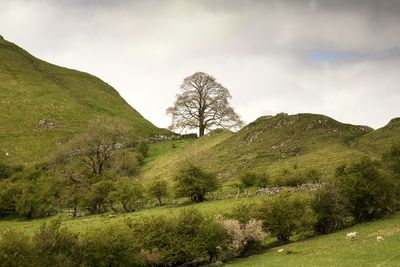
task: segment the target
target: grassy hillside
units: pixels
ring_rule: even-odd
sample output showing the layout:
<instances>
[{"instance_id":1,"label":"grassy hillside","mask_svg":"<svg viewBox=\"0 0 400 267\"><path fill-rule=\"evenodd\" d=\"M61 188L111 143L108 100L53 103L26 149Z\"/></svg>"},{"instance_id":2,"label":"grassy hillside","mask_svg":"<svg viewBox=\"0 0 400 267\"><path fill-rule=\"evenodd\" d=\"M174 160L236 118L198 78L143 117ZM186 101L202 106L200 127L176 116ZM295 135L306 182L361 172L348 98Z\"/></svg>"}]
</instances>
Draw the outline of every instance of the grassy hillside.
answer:
<instances>
[{"instance_id":1,"label":"grassy hillside","mask_svg":"<svg viewBox=\"0 0 400 267\"><path fill-rule=\"evenodd\" d=\"M398 250L400 246L400 214L390 218L367 223L360 224L355 226L332 234L319 236L311 239L272 248L262 254L239 260L225 266L239 267L251 266L255 267L274 266L297 266L342 267L347 266L351 267L356 266L400 266L400 254ZM344 238L347 232L357 231L359 238L354 241L349 241ZM384 237L385 241L377 242L376 238L378 235ZM282 253L277 251L283 249Z\"/></svg>"},{"instance_id":2,"label":"grassy hillside","mask_svg":"<svg viewBox=\"0 0 400 267\"><path fill-rule=\"evenodd\" d=\"M44 158L50 149L73 134L82 130L90 120L99 115L112 116L117 116L126 120L131 124L138 136L148 136L167 132L154 126L124 101L115 89L99 79L89 74L53 65L38 59L28 53L16 45L0 38L0 115L1 119L0 128L0 159L23 163L30 163ZM8 153L8 158L4 155Z\"/></svg>"},{"instance_id":3,"label":"grassy hillside","mask_svg":"<svg viewBox=\"0 0 400 267\"><path fill-rule=\"evenodd\" d=\"M320 170L323 174L331 174L338 165L354 160L365 155L364 151L358 149L356 145L362 137L373 131L370 127L343 124L323 115L309 114L299 114L295 115L279 114L278 115L261 117L236 133L220 131L199 139L190 144L179 149L171 150L155 157L145 165L141 176L147 179L154 177L163 177L169 179L180 164L188 160L196 162L205 168L218 174L219 178L227 184L235 182L240 175L246 172L252 172L261 173L266 172L274 176L279 175L283 169L292 169L296 168L299 170L313 168Z\"/></svg>"},{"instance_id":4,"label":"grassy hillside","mask_svg":"<svg viewBox=\"0 0 400 267\"><path fill-rule=\"evenodd\" d=\"M400 118L393 118L386 126L366 134L361 138L357 144L357 148L364 151L373 156L377 154L381 154L389 149L392 144L400 144Z\"/></svg>"}]
</instances>

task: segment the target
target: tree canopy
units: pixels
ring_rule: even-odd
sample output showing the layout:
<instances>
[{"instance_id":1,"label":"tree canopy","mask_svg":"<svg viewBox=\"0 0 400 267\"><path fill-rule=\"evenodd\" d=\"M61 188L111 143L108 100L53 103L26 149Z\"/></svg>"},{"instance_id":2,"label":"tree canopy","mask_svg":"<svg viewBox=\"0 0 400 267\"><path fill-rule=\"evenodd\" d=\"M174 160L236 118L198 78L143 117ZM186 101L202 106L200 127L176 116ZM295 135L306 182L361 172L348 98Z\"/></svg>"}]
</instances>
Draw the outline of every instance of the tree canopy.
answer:
<instances>
[{"instance_id":1,"label":"tree canopy","mask_svg":"<svg viewBox=\"0 0 400 267\"><path fill-rule=\"evenodd\" d=\"M231 96L228 90L224 86L217 82L213 76L202 72L197 72L192 75L185 78L181 86L181 93L177 95L176 99L173 106L167 109L167 114L172 115L172 120L171 129L193 129L198 128L199 132L199 136L203 136L206 129L211 129L219 127L230 129L244 125L239 116L230 105L229 100Z\"/></svg>"}]
</instances>

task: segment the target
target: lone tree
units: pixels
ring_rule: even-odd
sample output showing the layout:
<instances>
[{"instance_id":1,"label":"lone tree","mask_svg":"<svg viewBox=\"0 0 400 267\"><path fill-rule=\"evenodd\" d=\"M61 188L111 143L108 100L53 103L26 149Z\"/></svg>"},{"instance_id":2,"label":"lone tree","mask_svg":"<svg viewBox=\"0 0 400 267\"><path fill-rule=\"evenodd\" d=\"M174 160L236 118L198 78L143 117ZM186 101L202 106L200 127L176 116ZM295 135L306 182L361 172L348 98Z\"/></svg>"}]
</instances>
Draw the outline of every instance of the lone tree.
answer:
<instances>
[{"instance_id":1,"label":"lone tree","mask_svg":"<svg viewBox=\"0 0 400 267\"><path fill-rule=\"evenodd\" d=\"M198 167L192 164L188 164L179 170L178 174L174 178L176 185L176 197L189 197L192 202L203 202L207 193L215 191L220 187L220 185L216 177L213 173L209 173L202 170Z\"/></svg>"},{"instance_id":2,"label":"lone tree","mask_svg":"<svg viewBox=\"0 0 400 267\"><path fill-rule=\"evenodd\" d=\"M214 77L202 72L198 72L184 79L181 89L181 93L178 94L173 106L167 109L167 114L172 115L172 120L171 129L182 129L187 128L192 129L199 128L199 136L203 136L206 129L211 129L216 127L220 127L230 129L240 127L244 124L238 115L229 104L229 100L231 96L229 92L226 88L216 81Z\"/></svg>"}]
</instances>

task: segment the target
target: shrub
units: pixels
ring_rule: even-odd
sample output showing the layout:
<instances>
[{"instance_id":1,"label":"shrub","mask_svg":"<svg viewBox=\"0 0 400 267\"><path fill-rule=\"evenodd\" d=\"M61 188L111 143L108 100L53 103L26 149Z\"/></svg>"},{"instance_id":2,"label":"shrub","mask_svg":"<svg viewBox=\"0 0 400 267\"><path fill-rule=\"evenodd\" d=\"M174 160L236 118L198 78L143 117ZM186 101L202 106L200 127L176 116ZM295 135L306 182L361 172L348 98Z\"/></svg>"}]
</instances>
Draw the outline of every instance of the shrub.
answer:
<instances>
[{"instance_id":1,"label":"shrub","mask_svg":"<svg viewBox=\"0 0 400 267\"><path fill-rule=\"evenodd\" d=\"M164 180L155 180L148 186L147 191L149 195L149 196L153 197L157 199L161 207L162 204L163 206L162 198L167 196L168 185L167 184Z\"/></svg>"},{"instance_id":2,"label":"shrub","mask_svg":"<svg viewBox=\"0 0 400 267\"><path fill-rule=\"evenodd\" d=\"M126 177L118 178L114 185L114 191L111 192L108 199L110 204L111 205L116 202L120 204L124 212L132 212L142 207L144 198L144 187L140 183L132 181L132 180Z\"/></svg>"},{"instance_id":3,"label":"shrub","mask_svg":"<svg viewBox=\"0 0 400 267\"><path fill-rule=\"evenodd\" d=\"M84 235L82 238L82 262L87 266L141 266L140 262L138 259L139 250L136 241L133 237L129 228L125 226L115 226L100 229L97 229Z\"/></svg>"},{"instance_id":4,"label":"shrub","mask_svg":"<svg viewBox=\"0 0 400 267\"><path fill-rule=\"evenodd\" d=\"M48 224L43 224L40 228L38 232L36 232L32 240L33 242L33 250L36 255L36 265L39 266L76 266L81 260L81 251L78 236L65 228L61 228L61 220L54 220Z\"/></svg>"},{"instance_id":5,"label":"shrub","mask_svg":"<svg viewBox=\"0 0 400 267\"><path fill-rule=\"evenodd\" d=\"M317 233L326 234L343 228L349 224L349 216L351 215L348 208L349 204L347 199L338 192L335 187L331 185L327 185L325 188L317 192L312 202L312 207L316 215L316 220L315 229Z\"/></svg>"},{"instance_id":6,"label":"shrub","mask_svg":"<svg viewBox=\"0 0 400 267\"><path fill-rule=\"evenodd\" d=\"M29 237L20 232L9 230L0 234L0 266L31 266L33 261L34 255L30 241Z\"/></svg>"},{"instance_id":7,"label":"shrub","mask_svg":"<svg viewBox=\"0 0 400 267\"><path fill-rule=\"evenodd\" d=\"M315 218L309 204L309 200L303 197L287 192L282 192L276 196L264 199L261 204L259 209L260 217L267 232L271 233L271 235L277 237L278 240L282 242L287 242L293 234L307 235L312 231L315 220Z\"/></svg>"},{"instance_id":8,"label":"shrub","mask_svg":"<svg viewBox=\"0 0 400 267\"><path fill-rule=\"evenodd\" d=\"M242 224L247 222L254 218L259 218L260 216L258 206L259 208L259 204L255 202L252 202L248 203L240 203L234 206L232 210L227 214L225 214L226 217L231 218L238 220Z\"/></svg>"},{"instance_id":9,"label":"shrub","mask_svg":"<svg viewBox=\"0 0 400 267\"><path fill-rule=\"evenodd\" d=\"M155 261L165 266L178 266L182 265L191 266L195 266L213 261L219 258L220 251L217 247L222 247L227 237L223 228L214 219L204 217L200 212L194 209L186 209L177 217L169 217L161 216L145 219L140 222L130 224L133 234L137 239L142 250L140 254L142 259L146 261Z\"/></svg>"},{"instance_id":10,"label":"shrub","mask_svg":"<svg viewBox=\"0 0 400 267\"><path fill-rule=\"evenodd\" d=\"M279 186L295 186L300 185L306 183L314 183L320 181L321 176L320 172L314 169L307 169L303 171L301 171L297 170L293 171L286 169L284 169L279 177L276 177L273 182L274 185Z\"/></svg>"},{"instance_id":11,"label":"shrub","mask_svg":"<svg viewBox=\"0 0 400 267\"><path fill-rule=\"evenodd\" d=\"M91 186L90 190L83 195L80 202L80 206L85 209L88 209L91 214L106 212L110 208L112 203L110 203L110 197L109 197L111 193L114 189L114 185L112 181L106 180L101 180Z\"/></svg>"},{"instance_id":12,"label":"shrub","mask_svg":"<svg viewBox=\"0 0 400 267\"><path fill-rule=\"evenodd\" d=\"M240 177L240 181L242 186L246 188L249 187L255 186L260 187L267 187L269 183L269 176L266 174L246 173L241 176Z\"/></svg>"},{"instance_id":13,"label":"shrub","mask_svg":"<svg viewBox=\"0 0 400 267\"><path fill-rule=\"evenodd\" d=\"M261 243L267 235L262 228L262 221L254 219L250 219L247 223L241 224L238 220L221 217L218 217L217 220L226 232L229 238L228 240L221 249L221 254L220 258L223 260L226 260L243 255L250 250L257 250L261 247Z\"/></svg>"},{"instance_id":14,"label":"shrub","mask_svg":"<svg viewBox=\"0 0 400 267\"><path fill-rule=\"evenodd\" d=\"M348 166L344 165L340 167L336 170L336 181L335 185L343 196L348 199L350 212L354 217L356 222L374 219L392 211L396 201L395 196L395 184L393 179L383 174L379 168L379 162L365 158L358 162Z\"/></svg>"},{"instance_id":15,"label":"shrub","mask_svg":"<svg viewBox=\"0 0 400 267\"><path fill-rule=\"evenodd\" d=\"M202 170L198 167L190 164L180 170L178 174L174 178L176 185L176 197L189 197L192 201L197 202L201 202L205 200L205 195L209 192L216 191L220 186L218 181L215 175L211 173L206 172Z\"/></svg>"}]
</instances>

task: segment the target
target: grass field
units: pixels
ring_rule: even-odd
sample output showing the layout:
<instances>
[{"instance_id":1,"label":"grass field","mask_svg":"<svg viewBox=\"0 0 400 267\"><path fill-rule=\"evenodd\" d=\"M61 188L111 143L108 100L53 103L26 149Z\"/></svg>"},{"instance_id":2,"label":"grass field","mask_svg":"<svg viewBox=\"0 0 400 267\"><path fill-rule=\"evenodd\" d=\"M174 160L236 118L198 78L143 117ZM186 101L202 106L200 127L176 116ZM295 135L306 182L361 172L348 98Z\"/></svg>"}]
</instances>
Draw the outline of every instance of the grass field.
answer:
<instances>
[{"instance_id":1,"label":"grass field","mask_svg":"<svg viewBox=\"0 0 400 267\"><path fill-rule=\"evenodd\" d=\"M247 202L260 200L260 197L254 197L250 198L230 199L212 201L195 204L178 204L146 209L131 213L109 214L111 213L106 214L87 216L72 218L66 215L61 215L63 225L75 232L85 232L94 228L115 224L124 223L126 219L140 219L148 216L167 215L177 215L184 209L193 207L199 210L205 214L212 215L222 214L230 211L236 204ZM44 223L60 217L60 215L50 217L32 220L20 219L0 219L0 231L4 231L10 229L19 230L29 234L31 234L36 230Z\"/></svg>"},{"instance_id":2,"label":"grass field","mask_svg":"<svg viewBox=\"0 0 400 267\"><path fill-rule=\"evenodd\" d=\"M261 254L238 260L226 265L232 267L254 267L275 266L279 267L288 266L312 266L341 267L386 266L400 266L400 214L384 219L357 225L332 234L319 236L308 240L296 242L281 246L274 247ZM354 241L349 241L344 238L347 232L358 231L358 239ZM380 242L375 239L378 235L383 236L385 240ZM283 249L282 253L277 251Z\"/></svg>"}]
</instances>

